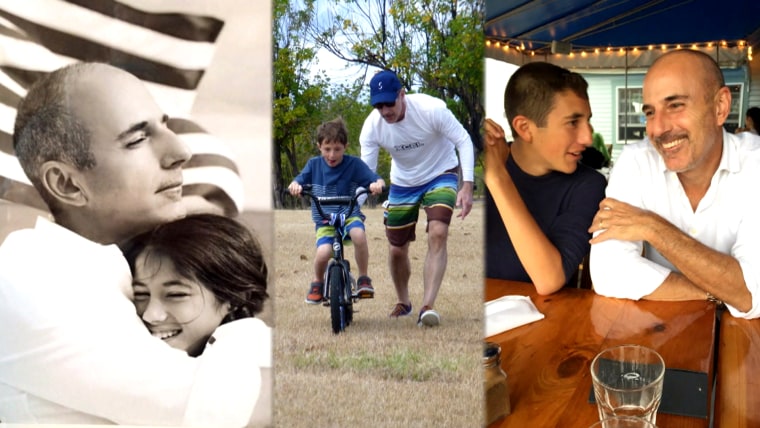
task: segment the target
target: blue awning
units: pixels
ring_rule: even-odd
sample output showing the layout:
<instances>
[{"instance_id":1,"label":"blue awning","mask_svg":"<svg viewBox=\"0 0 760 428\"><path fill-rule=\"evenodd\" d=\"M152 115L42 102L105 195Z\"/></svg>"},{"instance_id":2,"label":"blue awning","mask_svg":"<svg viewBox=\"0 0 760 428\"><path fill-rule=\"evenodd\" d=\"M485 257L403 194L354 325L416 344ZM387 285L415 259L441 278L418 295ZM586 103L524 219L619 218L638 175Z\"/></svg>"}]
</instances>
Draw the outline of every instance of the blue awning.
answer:
<instances>
[{"instance_id":1,"label":"blue awning","mask_svg":"<svg viewBox=\"0 0 760 428\"><path fill-rule=\"evenodd\" d=\"M505 41L518 41L526 44L526 48L542 53L551 49L551 41L572 43L573 48L620 47L706 43L724 41L732 44L743 40L756 51L760 45L760 1L755 0L491 0L486 0L486 15L485 34L488 39Z\"/></svg>"}]
</instances>

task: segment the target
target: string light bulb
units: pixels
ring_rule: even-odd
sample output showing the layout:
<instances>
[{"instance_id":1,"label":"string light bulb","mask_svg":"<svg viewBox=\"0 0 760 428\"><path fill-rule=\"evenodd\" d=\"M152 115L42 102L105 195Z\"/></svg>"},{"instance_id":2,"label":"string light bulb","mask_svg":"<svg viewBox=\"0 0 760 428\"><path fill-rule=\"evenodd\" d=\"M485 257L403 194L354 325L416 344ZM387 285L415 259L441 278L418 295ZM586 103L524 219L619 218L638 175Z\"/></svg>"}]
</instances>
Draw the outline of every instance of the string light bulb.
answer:
<instances>
[{"instance_id":1,"label":"string light bulb","mask_svg":"<svg viewBox=\"0 0 760 428\"><path fill-rule=\"evenodd\" d=\"M713 48L716 46L726 49L733 49L743 52L746 48L746 60L753 61L753 53L752 46L745 40L737 40L733 41L721 40L707 42L683 44L669 45L663 43L659 45L659 49L665 52L669 49L676 49L689 48L693 50L708 49ZM658 47L655 43L643 46L630 46L614 47L610 46L602 47L588 47L572 50L566 54L568 58L577 58L575 57L587 58L591 56L592 52L598 56L601 52L605 51L609 54L616 52L618 56L622 56L627 52L631 52L636 55L640 55L641 51L647 50L652 51ZM511 46L519 53L528 54L531 56L536 56L536 49L531 47L532 51L526 49L526 41L521 41L517 39L500 40L486 39L485 42L486 47L494 47L499 48L505 52L509 52ZM543 56L545 48L539 47L538 50ZM556 58L560 58L565 54L556 54ZM527 41L532 47L534 42Z\"/></svg>"}]
</instances>

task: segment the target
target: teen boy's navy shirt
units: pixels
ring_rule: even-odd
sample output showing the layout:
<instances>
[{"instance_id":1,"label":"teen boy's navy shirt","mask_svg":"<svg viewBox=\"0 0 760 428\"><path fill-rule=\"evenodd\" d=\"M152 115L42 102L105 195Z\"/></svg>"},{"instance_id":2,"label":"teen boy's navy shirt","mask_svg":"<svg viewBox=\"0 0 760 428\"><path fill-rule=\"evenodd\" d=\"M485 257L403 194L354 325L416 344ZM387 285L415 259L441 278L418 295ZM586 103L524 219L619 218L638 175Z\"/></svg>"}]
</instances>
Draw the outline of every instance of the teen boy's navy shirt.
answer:
<instances>
[{"instance_id":1,"label":"teen boy's navy shirt","mask_svg":"<svg viewBox=\"0 0 760 428\"><path fill-rule=\"evenodd\" d=\"M541 176L532 176L521 170L510 155L506 163L506 167L523 201L543 232L561 254L566 281L577 271L579 265L590 249L588 229L604 195L606 184L604 176L585 165L579 164L575 172L568 174L554 172ZM486 277L527 282L531 280L520 261L513 246L508 233L490 194L486 190L486 254L485 261Z\"/></svg>"}]
</instances>

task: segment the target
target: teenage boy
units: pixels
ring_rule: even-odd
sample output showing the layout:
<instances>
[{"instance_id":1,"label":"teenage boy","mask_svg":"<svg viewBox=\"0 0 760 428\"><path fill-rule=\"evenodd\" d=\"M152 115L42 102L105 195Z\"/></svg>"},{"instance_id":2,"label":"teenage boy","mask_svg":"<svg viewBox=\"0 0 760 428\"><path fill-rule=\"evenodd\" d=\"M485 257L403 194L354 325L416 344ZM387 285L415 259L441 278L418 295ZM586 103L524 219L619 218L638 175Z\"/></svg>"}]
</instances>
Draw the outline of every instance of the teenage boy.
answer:
<instances>
[{"instance_id":1,"label":"teenage boy","mask_svg":"<svg viewBox=\"0 0 760 428\"><path fill-rule=\"evenodd\" d=\"M503 128L489 119L485 125L485 183L487 187L486 214L486 277L531 282L541 295L553 293L568 283L589 251L589 225L604 194L606 183L602 175L579 162L585 149L592 144L591 110L587 93L587 82L578 74L548 63L536 62L521 66L509 80L504 97L505 112L515 141L506 145Z\"/></svg>"},{"instance_id":2,"label":"teenage boy","mask_svg":"<svg viewBox=\"0 0 760 428\"><path fill-rule=\"evenodd\" d=\"M317 132L317 143L320 155L310 159L296 178L289 184L288 189L292 195L300 195L303 185L312 184L312 191L315 196L339 196L354 195L359 187L368 187L372 195L381 193L385 185L384 180L375 173L359 158L344 153L348 144L347 130L342 119L338 118L319 125ZM359 276L357 280L358 294L360 298L373 298L374 290L368 272L369 254L364 225L364 217L358 203L350 213L341 213L346 215L346 223L345 230L354 246ZM310 284L305 302L309 304L319 304L323 299L323 291L325 269L332 253L332 241L335 231L334 227L326 225L312 200L312 219L315 223L317 248L314 263L314 278ZM338 213L342 208L338 206L325 206L323 210L327 213Z\"/></svg>"},{"instance_id":3,"label":"teenage boy","mask_svg":"<svg viewBox=\"0 0 760 428\"><path fill-rule=\"evenodd\" d=\"M139 233L186 215L182 197L182 165L191 157L187 146L167 128L167 119L139 78L106 64L81 63L59 69L36 82L19 105L12 142L23 169L54 215L55 224L40 218L33 229L23 229L10 234L0 246L0 412L1 422L154 425L245 426L249 421L260 390L261 371L253 362L260 350L248 342L228 340L236 335L234 322L215 331L212 346L196 359L152 336L135 313L129 267L118 247Z\"/></svg>"}]
</instances>

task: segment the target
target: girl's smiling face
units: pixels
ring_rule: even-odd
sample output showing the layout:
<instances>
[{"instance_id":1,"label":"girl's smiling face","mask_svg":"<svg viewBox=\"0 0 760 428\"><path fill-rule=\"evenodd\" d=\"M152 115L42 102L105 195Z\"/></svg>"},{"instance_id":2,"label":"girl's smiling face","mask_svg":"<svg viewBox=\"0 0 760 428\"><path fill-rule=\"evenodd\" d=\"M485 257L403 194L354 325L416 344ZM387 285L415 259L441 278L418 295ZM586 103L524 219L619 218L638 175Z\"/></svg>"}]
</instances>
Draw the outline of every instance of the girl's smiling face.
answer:
<instances>
[{"instance_id":1,"label":"girl's smiling face","mask_svg":"<svg viewBox=\"0 0 760 428\"><path fill-rule=\"evenodd\" d=\"M229 304L223 304L218 301L213 293L195 279L184 277L178 274L171 259L155 252L143 251L137 258L135 264L135 274L133 279L134 301L138 314L142 318L152 335L166 342L173 347L184 350L189 354L195 356L202 352L208 339L229 311Z\"/></svg>"}]
</instances>

